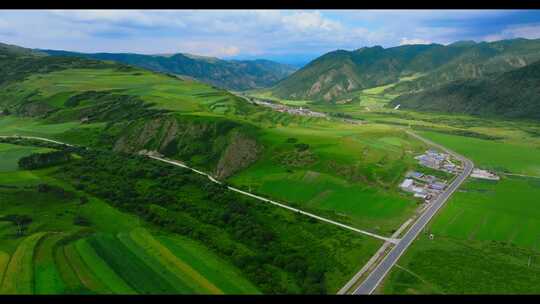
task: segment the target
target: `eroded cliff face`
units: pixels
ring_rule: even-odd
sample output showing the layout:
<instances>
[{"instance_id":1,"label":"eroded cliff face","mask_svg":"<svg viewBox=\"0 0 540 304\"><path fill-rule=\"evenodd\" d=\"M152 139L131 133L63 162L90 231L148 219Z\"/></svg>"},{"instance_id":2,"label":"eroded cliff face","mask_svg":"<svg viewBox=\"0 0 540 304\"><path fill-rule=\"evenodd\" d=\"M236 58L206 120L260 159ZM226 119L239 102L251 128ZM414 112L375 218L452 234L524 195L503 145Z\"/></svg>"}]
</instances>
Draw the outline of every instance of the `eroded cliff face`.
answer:
<instances>
[{"instance_id":1,"label":"eroded cliff face","mask_svg":"<svg viewBox=\"0 0 540 304\"><path fill-rule=\"evenodd\" d=\"M262 146L258 144L256 140L236 131L231 134L228 146L223 152L216 168L216 177L219 179L224 179L247 167L256 161L262 150Z\"/></svg>"},{"instance_id":2,"label":"eroded cliff face","mask_svg":"<svg viewBox=\"0 0 540 304\"><path fill-rule=\"evenodd\" d=\"M218 120L214 119L210 120L206 119L168 115L164 115L153 119L134 122L125 127L125 131L119 136L114 145L114 152L136 153L141 150L156 151L168 157L184 161L193 166L204 168L210 172L214 172L217 178L224 179L247 167L256 161L263 149L253 136L248 134L241 125L233 121L224 119Z\"/></svg>"}]
</instances>

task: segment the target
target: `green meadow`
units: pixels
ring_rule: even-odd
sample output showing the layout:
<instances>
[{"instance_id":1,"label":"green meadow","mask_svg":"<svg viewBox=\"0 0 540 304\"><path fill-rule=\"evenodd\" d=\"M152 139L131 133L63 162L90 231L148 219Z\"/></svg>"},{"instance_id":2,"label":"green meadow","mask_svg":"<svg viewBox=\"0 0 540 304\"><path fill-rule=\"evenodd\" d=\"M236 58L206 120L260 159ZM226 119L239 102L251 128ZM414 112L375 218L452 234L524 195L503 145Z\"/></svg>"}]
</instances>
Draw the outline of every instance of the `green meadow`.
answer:
<instances>
[{"instance_id":1,"label":"green meadow","mask_svg":"<svg viewBox=\"0 0 540 304\"><path fill-rule=\"evenodd\" d=\"M39 153L52 151L52 149L36 147L25 147L16 145L0 143L0 172L4 172L17 171L18 167L17 161L21 158L29 155L35 153Z\"/></svg>"},{"instance_id":2,"label":"green meadow","mask_svg":"<svg viewBox=\"0 0 540 304\"><path fill-rule=\"evenodd\" d=\"M535 145L530 142L501 141L488 140L476 138L452 135L425 131L427 132L419 132L424 136L453 150L469 157L478 167L490 169L500 172L505 172L529 175L540 176L540 145Z\"/></svg>"},{"instance_id":3,"label":"green meadow","mask_svg":"<svg viewBox=\"0 0 540 304\"><path fill-rule=\"evenodd\" d=\"M230 182L244 188L332 218L365 229L388 235L408 218L417 206L416 201L404 194L398 192L397 185L408 170L414 167L416 162L412 157L426 148L423 144L412 139L404 132L382 125L348 125L331 124L327 126L297 127L280 127L269 129L258 138L267 148L263 156L252 166L230 178ZM296 148L299 143L309 145L309 152L301 152ZM295 143L288 142L291 138Z\"/></svg>"}]
</instances>

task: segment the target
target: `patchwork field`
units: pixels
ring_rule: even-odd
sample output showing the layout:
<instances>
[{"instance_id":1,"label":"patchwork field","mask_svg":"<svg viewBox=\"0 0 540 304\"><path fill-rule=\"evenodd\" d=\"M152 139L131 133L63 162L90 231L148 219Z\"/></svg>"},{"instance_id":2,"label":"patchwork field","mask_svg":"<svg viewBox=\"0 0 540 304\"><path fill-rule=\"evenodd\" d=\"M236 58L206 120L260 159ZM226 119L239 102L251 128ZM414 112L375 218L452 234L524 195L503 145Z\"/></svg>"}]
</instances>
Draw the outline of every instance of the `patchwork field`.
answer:
<instances>
[{"instance_id":1,"label":"patchwork field","mask_svg":"<svg viewBox=\"0 0 540 304\"><path fill-rule=\"evenodd\" d=\"M44 182L70 188L64 183L48 176L51 169L32 171L19 171L15 164L21 156L36 152L42 153L52 149L1 144L3 168L12 170L0 172L0 294L116 293L120 294L139 293L259 293L258 289L242 276L238 270L197 243L186 238L162 233L156 238L140 225L144 222L136 217L118 211L92 196L87 204L81 206L74 196L64 193L41 193L27 188ZM25 214L32 219L23 236L17 236L18 226L2 218L11 214ZM91 223L91 229L73 224L74 219L81 216ZM24 185L27 189L16 187ZM95 235L95 229L101 233Z\"/></svg>"}]
</instances>

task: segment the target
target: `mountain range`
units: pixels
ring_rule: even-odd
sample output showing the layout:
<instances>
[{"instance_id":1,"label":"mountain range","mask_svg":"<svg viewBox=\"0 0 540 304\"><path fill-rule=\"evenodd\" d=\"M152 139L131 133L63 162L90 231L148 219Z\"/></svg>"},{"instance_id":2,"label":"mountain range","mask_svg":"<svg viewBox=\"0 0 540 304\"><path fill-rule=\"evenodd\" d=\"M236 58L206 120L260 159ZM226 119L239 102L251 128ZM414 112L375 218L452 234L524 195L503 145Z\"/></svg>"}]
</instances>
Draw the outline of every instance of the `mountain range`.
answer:
<instances>
[{"instance_id":1,"label":"mountain range","mask_svg":"<svg viewBox=\"0 0 540 304\"><path fill-rule=\"evenodd\" d=\"M42 68L46 70L65 65L76 66L83 63L77 60L90 59L85 65L91 64L97 67L104 64L103 60L127 64L165 73L185 76L231 90L243 90L268 87L274 96L286 99L298 99L332 103L346 96L359 93L364 89L392 84L382 92L396 97L387 105L393 107L399 104L401 108L422 111L456 113L513 118L540 119L540 92L537 88L540 84L540 40L514 39L492 42L459 41L448 45L433 44L425 45L405 45L386 49L380 46L366 47L353 51L338 50L323 55L295 72L293 67L265 60L225 60L188 54L169 54L151 55L100 53L90 54L48 50L33 50L0 43L0 50L3 56L13 56L14 60L5 60L4 70L0 82L22 77L27 74L25 69L37 70L35 66L46 62ZM45 61L35 59L45 56L51 58Z\"/></svg>"},{"instance_id":2,"label":"mountain range","mask_svg":"<svg viewBox=\"0 0 540 304\"><path fill-rule=\"evenodd\" d=\"M82 53L58 50L36 50L51 56L78 57L114 61L139 67L155 71L190 77L216 86L232 90L244 90L270 87L282 79L294 72L297 68L292 66L262 59L252 60L223 60L218 58L193 55L184 53L170 54L150 55L127 53Z\"/></svg>"},{"instance_id":3,"label":"mountain range","mask_svg":"<svg viewBox=\"0 0 540 304\"><path fill-rule=\"evenodd\" d=\"M414 93L400 95L391 102L391 107L399 104L401 108L423 111L431 111L451 113L461 113L484 116L495 116L509 118L523 118L540 120L540 60L529 65L500 74L496 74L476 79L457 80L438 87Z\"/></svg>"},{"instance_id":4,"label":"mountain range","mask_svg":"<svg viewBox=\"0 0 540 304\"><path fill-rule=\"evenodd\" d=\"M360 90L394 83L395 85L388 89L389 93L400 94L428 89L457 80L475 79L494 74L501 73L525 66L540 59L540 40L530 40L522 38L492 42L461 41L448 45L435 44L415 45L406 45L388 48L378 46L361 48L353 51L337 50L321 56L278 83L271 90L272 94L280 98L333 102L345 95Z\"/></svg>"}]
</instances>

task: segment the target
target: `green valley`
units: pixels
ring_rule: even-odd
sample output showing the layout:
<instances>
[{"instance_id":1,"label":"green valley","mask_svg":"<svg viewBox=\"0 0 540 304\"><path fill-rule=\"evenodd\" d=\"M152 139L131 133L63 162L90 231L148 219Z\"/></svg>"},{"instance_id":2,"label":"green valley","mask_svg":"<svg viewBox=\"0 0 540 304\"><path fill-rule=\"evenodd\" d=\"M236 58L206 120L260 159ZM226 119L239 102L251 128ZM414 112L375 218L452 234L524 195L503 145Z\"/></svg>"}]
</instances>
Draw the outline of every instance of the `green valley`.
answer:
<instances>
[{"instance_id":1,"label":"green valley","mask_svg":"<svg viewBox=\"0 0 540 304\"><path fill-rule=\"evenodd\" d=\"M57 21L77 27L85 24L84 34L110 42L107 47L82 38L77 50L47 50L0 43L0 295L116 295L419 294L540 294L540 72L540 39L518 37L537 28L514 23L496 33L484 33L481 40L450 41L460 35L452 29L464 21L450 13L435 26L449 37L425 40L431 20L420 18L413 36L399 18L400 35L386 35L332 20L344 12L294 12L244 11L225 21L217 11L199 20L200 11L177 12L48 12ZM62 48L64 44L51 41L27 44ZM14 23L0 18L0 36ZM242 33L241 41L229 40L229 31ZM172 24L193 36L170 32ZM288 42L304 44L304 49L291 50ZM55 31L56 39L72 39L62 31ZM474 19L474 27L493 19ZM366 46L366 41L379 41L380 34L380 45ZM281 63L259 58L282 58ZM205 56L188 54L197 49ZM534 20L532 12L522 20Z\"/></svg>"}]
</instances>

